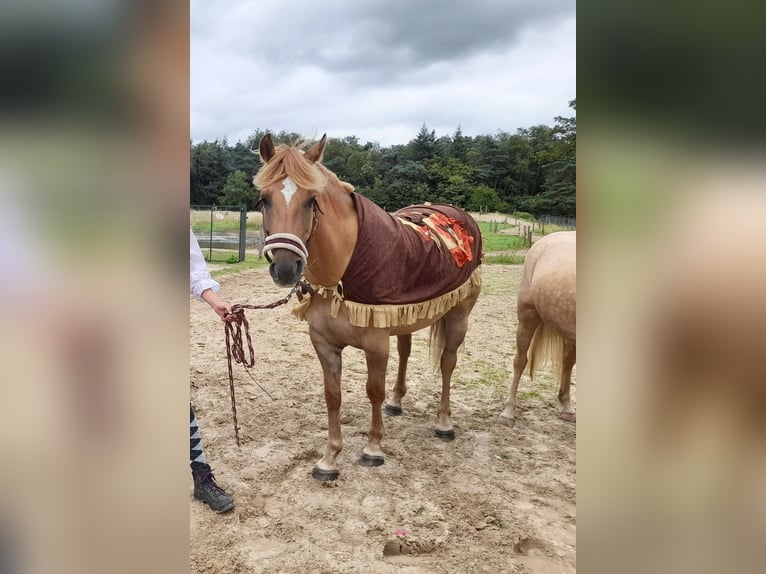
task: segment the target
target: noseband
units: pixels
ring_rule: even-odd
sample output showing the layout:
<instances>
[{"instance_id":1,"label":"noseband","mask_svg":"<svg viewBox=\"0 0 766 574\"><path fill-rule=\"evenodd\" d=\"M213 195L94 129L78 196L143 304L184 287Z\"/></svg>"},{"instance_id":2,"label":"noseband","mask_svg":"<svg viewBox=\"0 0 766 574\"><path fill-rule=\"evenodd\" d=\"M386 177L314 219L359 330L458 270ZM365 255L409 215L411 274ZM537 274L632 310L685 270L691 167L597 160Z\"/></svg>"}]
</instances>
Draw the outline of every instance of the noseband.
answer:
<instances>
[{"instance_id":1,"label":"noseband","mask_svg":"<svg viewBox=\"0 0 766 574\"><path fill-rule=\"evenodd\" d=\"M305 242L299 237L290 233L277 233L267 236L264 241L263 253L268 262L272 263L271 252L278 249L285 249L294 253L301 258L304 268L307 264L308 253L308 249L306 245L310 240L318 224L318 213L323 213L316 202L314 205L312 227L308 237Z\"/></svg>"},{"instance_id":2,"label":"noseband","mask_svg":"<svg viewBox=\"0 0 766 574\"><path fill-rule=\"evenodd\" d=\"M268 262L271 263L272 259L270 252L277 249L285 249L299 255L305 267L307 262L308 250L302 239L295 235L288 233L275 233L265 238L263 253Z\"/></svg>"}]
</instances>

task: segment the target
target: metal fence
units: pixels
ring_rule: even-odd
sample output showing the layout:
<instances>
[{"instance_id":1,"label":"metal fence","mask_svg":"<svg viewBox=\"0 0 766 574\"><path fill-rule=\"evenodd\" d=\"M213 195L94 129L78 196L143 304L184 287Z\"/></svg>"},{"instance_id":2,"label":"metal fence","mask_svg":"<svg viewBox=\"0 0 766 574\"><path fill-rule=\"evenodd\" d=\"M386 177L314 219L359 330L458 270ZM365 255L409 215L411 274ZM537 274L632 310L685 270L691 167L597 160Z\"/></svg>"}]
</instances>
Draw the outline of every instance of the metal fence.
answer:
<instances>
[{"instance_id":1,"label":"metal fence","mask_svg":"<svg viewBox=\"0 0 766 574\"><path fill-rule=\"evenodd\" d=\"M576 218L568 217L557 216L553 216L545 215L538 219L543 224L551 224L560 227L568 229L576 229Z\"/></svg>"},{"instance_id":2,"label":"metal fence","mask_svg":"<svg viewBox=\"0 0 766 574\"><path fill-rule=\"evenodd\" d=\"M190 226L200 245L202 251L207 261L232 262L244 261L247 249L259 249L261 240L260 225L248 224L248 215L245 207L223 206L200 206L192 205L190 211Z\"/></svg>"}]
</instances>

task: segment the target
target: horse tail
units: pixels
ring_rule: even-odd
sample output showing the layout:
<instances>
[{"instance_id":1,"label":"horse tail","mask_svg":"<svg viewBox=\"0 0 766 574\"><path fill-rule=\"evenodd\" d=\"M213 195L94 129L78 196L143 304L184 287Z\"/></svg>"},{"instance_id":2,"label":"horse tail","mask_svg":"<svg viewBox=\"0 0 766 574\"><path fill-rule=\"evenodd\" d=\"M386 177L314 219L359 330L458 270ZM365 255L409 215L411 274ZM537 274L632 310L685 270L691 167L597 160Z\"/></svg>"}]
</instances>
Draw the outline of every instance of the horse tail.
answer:
<instances>
[{"instance_id":1,"label":"horse tail","mask_svg":"<svg viewBox=\"0 0 766 574\"><path fill-rule=\"evenodd\" d=\"M532 380L537 369L545 364L546 360L550 359L556 373L560 373L563 362L564 346L564 341L559 332L542 321L535 330L528 351L527 355L529 363L529 375Z\"/></svg>"},{"instance_id":2,"label":"horse tail","mask_svg":"<svg viewBox=\"0 0 766 574\"><path fill-rule=\"evenodd\" d=\"M445 328L446 322L445 317L443 317L431 325L429 337L429 345L432 362L434 370L440 369L441 358L445 345L446 336L445 335Z\"/></svg>"}]
</instances>

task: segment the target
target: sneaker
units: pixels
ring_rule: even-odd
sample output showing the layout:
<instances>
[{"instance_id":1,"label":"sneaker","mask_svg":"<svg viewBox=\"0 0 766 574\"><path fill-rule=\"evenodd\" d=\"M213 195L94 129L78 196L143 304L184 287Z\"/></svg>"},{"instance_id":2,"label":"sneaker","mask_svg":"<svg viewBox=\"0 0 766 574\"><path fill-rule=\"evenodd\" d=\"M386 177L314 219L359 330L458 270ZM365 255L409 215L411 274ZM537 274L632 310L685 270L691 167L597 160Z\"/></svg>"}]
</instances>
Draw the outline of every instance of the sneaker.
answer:
<instances>
[{"instance_id":1,"label":"sneaker","mask_svg":"<svg viewBox=\"0 0 766 574\"><path fill-rule=\"evenodd\" d=\"M207 504L213 510L219 513L226 512L234 508L234 503L232 498L222 489L216 484L214 476L210 471L199 473L193 473L194 479L194 498Z\"/></svg>"}]
</instances>

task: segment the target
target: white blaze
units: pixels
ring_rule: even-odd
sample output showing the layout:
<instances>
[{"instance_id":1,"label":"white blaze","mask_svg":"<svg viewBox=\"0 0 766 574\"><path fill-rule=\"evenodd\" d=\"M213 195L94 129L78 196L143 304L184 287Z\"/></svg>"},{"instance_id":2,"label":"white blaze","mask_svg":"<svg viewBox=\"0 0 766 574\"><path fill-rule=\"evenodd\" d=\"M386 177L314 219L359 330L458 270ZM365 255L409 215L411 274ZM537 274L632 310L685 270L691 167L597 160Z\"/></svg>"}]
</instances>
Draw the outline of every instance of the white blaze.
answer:
<instances>
[{"instance_id":1,"label":"white blaze","mask_svg":"<svg viewBox=\"0 0 766 574\"><path fill-rule=\"evenodd\" d=\"M297 186L290 177L286 177L283 181L283 186L281 190L285 198L287 204L289 205L292 197L297 190Z\"/></svg>"}]
</instances>

